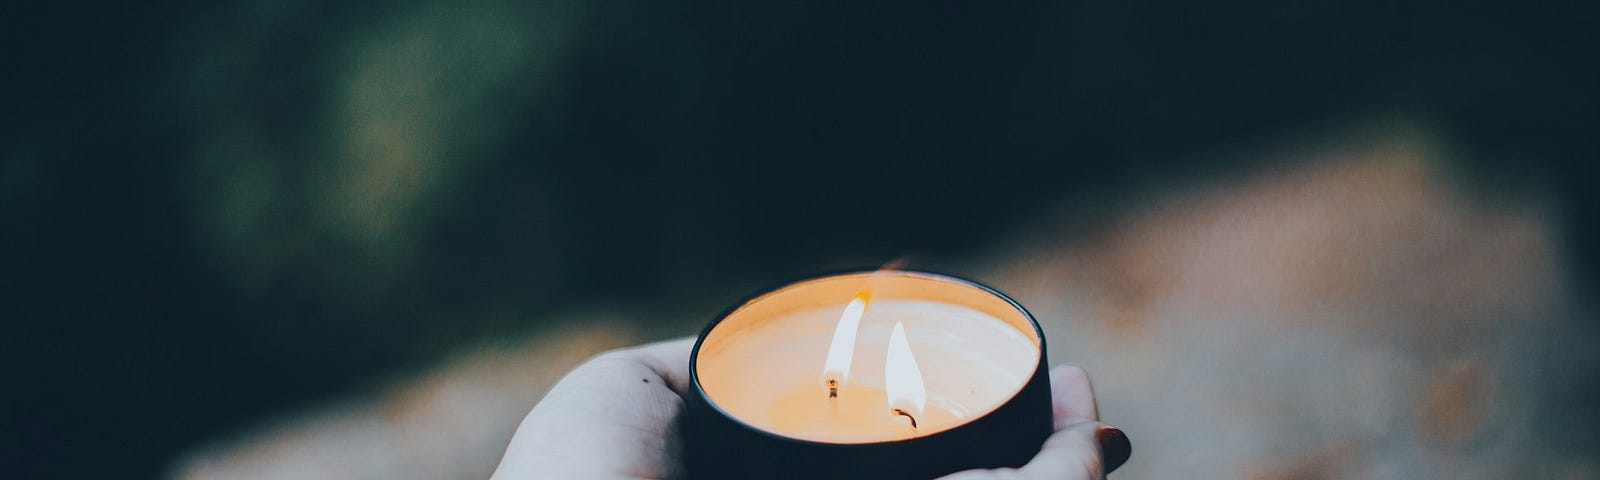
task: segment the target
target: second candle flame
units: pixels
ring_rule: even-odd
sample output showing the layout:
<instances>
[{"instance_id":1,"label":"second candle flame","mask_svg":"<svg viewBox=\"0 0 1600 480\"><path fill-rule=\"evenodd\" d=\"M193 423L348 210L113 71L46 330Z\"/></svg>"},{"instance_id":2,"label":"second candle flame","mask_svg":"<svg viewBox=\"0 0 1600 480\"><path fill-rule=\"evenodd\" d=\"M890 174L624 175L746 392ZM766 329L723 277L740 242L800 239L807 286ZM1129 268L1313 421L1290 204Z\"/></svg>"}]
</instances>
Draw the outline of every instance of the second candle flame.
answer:
<instances>
[{"instance_id":1,"label":"second candle flame","mask_svg":"<svg viewBox=\"0 0 1600 480\"><path fill-rule=\"evenodd\" d=\"M870 298L865 291L856 295L845 307L833 336L825 362L823 373L824 385L830 389L830 397L837 396L839 388L848 378L860 322Z\"/></svg>"},{"instance_id":2,"label":"second candle flame","mask_svg":"<svg viewBox=\"0 0 1600 480\"><path fill-rule=\"evenodd\" d=\"M891 410L903 412L914 418L922 415L925 405L926 391L922 375L910 348L902 323L897 321L893 328L889 342L885 367L885 384L888 404Z\"/></svg>"}]
</instances>

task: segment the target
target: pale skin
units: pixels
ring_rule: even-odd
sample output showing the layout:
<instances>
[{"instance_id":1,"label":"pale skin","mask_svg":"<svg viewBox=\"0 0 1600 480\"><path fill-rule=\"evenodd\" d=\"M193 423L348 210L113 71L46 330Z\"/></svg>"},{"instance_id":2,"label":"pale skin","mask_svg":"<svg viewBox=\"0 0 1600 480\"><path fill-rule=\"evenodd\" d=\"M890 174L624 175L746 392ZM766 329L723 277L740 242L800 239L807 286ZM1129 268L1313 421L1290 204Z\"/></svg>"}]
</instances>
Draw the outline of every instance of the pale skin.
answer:
<instances>
[{"instance_id":1,"label":"pale skin","mask_svg":"<svg viewBox=\"0 0 1600 480\"><path fill-rule=\"evenodd\" d=\"M685 407L679 392L689 391L688 359L694 339L686 338L609 352L595 357L563 378L522 421L492 479L499 480L546 478L635 479L670 479L683 478L675 420ZM1112 428L1100 422L1089 377L1081 368L1062 365L1051 370L1055 431L1031 462L1017 469L970 470L949 475L941 480L1034 479L1071 480L1096 480L1105 478L1102 448L1097 436Z\"/></svg>"}]
</instances>

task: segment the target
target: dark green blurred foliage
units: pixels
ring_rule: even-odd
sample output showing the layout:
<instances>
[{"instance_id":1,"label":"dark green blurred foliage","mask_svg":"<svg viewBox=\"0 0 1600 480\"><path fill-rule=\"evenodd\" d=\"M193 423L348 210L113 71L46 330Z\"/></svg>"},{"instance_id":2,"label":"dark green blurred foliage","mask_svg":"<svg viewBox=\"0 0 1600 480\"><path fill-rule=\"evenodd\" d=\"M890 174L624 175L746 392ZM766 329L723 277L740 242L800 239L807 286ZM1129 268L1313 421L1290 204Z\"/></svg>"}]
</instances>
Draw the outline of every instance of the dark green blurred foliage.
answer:
<instances>
[{"instance_id":1,"label":"dark green blurred foliage","mask_svg":"<svg viewBox=\"0 0 1600 480\"><path fill-rule=\"evenodd\" d=\"M232 1L14 5L4 17L6 106L0 137L0 211L3 216L7 469L16 478L154 474L175 452L197 441L427 363L463 343L536 329L539 316L574 305L627 301L691 310L733 299L748 285L829 267L880 263L907 255L960 256L1063 199L1099 202L1147 180L1252 167L1197 160L1194 154L1376 118L1418 118L1465 147L1463 168L1487 181L1549 187L1567 208L1570 243L1593 273L1596 205L1588 164L1597 157L1596 6L1591 2L1417 4L1386 2L1142 2L1023 4L807 2L352 2Z\"/></svg>"}]
</instances>

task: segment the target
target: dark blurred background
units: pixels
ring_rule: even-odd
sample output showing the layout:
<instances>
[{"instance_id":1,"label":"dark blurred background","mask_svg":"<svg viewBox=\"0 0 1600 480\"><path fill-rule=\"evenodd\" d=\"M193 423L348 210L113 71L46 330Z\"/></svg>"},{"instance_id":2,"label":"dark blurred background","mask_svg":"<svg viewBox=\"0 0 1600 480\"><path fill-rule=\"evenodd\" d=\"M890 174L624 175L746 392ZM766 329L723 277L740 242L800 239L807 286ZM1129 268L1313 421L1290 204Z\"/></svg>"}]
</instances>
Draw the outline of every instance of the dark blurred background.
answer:
<instances>
[{"instance_id":1,"label":"dark blurred background","mask_svg":"<svg viewBox=\"0 0 1600 480\"><path fill-rule=\"evenodd\" d=\"M620 303L701 317L762 284L827 268L971 255L1066 200L1088 210L1143 192L1153 182L1271 168L1256 157L1208 153L1305 138L1360 122L1407 119L1450 141L1452 173L1487 188L1529 192L1552 203L1574 284L1586 299L1596 271L1596 183L1590 167L1600 153L1596 2L1150 2L983 4L964 2L563 2L498 0L365 2L235 0L156 2L40 2L7 6L3 19L5 98L0 135L0 313L6 325L4 463L8 478L143 477L164 473L178 454L205 441L417 371L474 342L539 330L541 317L578 306Z\"/></svg>"}]
</instances>

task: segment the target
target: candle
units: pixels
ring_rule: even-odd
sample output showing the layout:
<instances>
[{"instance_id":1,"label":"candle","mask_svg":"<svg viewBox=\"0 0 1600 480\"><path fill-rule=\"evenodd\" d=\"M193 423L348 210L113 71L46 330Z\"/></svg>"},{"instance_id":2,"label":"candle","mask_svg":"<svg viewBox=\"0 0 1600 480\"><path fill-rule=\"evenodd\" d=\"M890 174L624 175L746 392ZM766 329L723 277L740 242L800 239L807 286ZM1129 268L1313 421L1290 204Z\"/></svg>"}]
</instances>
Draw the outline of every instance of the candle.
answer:
<instances>
[{"instance_id":1,"label":"candle","mask_svg":"<svg viewBox=\"0 0 1600 480\"><path fill-rule=\"evenodd\" d=\"M696 372L706 393L722 408L736 417L763 430L805 440L847 443L883 441L936 433L993 409L1021 388L1039 360L1039 346L1015 326L982 311L962 305L919 299L886 299L871 301L867 294L857 294L836 305L805 307L780 313L758 308L736 311L722 321L727 326L711 333L698 352ZM897 380L906 386L901 392L903 407L919 422L918 428L910 430L907 417L894 414L889 394ZM781 294L826 300L827 292L809 292L820 287L790 287L799 290ZM869 283L870 274L845 283ZM897 372L893 367L897 352L901 361Z\"/></svg>"},{"instance_id":2,"label":"candle","mask_svg":"<svg viewBox=\"0 0 1600 480\"><path fill-rule=\"evenodd\" d=\"M1032 456L1050 431L1050 408L1043 337L1031 315L1004 295L974 282L924 272L882 271L833 275L793 283L751 298L713 322L700 337L690 363L695 393L689 396L688 458L691 476L839 478L859 475L877 478L924 478L968 468L1018 466ZM898 458L910 462L885 471L880 464Z\"/></svg>"}]
</instances>

